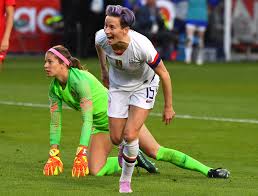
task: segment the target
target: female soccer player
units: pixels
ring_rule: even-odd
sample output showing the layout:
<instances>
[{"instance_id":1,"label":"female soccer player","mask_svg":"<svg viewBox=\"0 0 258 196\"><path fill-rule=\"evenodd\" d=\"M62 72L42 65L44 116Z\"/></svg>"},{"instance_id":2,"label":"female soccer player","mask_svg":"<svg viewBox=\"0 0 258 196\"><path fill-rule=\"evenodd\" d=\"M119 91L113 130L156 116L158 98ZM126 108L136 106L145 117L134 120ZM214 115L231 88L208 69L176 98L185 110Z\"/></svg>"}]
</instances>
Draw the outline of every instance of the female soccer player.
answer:
<instances>
[{"instance_id":1,"label":"female soccer player","mask_svg":"<svg viewBox=\"0 0 258 196\"><path fill-rule=\"evenodd\" d=\"M120 187L119 192L125 193L132 192L130 185L135 163L139 148L139 136L140 130L148 116L149 112L153 108L159 84L159 76L162 81L164 98L165 102L164 105L163 120L166 124L170 123L175 114L172 105L172 92L170 76L158 54L149 40L144 36L134 31L130 31L130 27L134 24L135 17L132 11L127 8L120 6L108 6L106 10L106 14L104 30L98 32L96 36L96 43L103 74L107 74L105 61L107 56L110 65L109 76L109 106L108 111L110 132L112 142L117 145L122 143L123 149L122 155L124 160L122 170L122 174L120 180Z\"/></svg>"},{"instance_id":2,"label":"female soccer player","mask_svg":"<svg viewBox=\"0 0 258 196\"><path fill-rule=\"evenodd\" d=\"M59 147L60 143L62 122L62 101L74 109L82 112L83 122L79 146L75 157L72 171L72 175L79 177L89 174L100 176L112 174L120 170L117 157L107 157L112 148L112 144L108 129L108 118L107 114L108 102L108 98L107 89L91 74L82 67L78 59L72 57L69 51L65 47L58 45L46 51L44 68L47 76L54 78L50 85L49 92L51 120L50 123L50 144L51 148L49 152L49 158L44 167L43 173L46 175L57 175L63 171L63 164L61 160ZM155 159L170 162L178 166L192 170L198 171L209 177L225 177L224 170L216 170L206 166L192 158L178 151L160 146L153 137L145 126L143 125L140 132L139 138L140 144L140 148L149 156ZM137 158L139 166L144 168L148 171L152 173L156 172L156 168L140 153Z\"/></svg>"},{"instance_id":3,"label":"female soccer player","mask_svg":"<svg viewBox=\"0 0 258 196\"><path fill-rule=\"evenodd\" d=\"M9 47L9 40L11 32L13 26L14 8L15 4L15 0L1 0L0 5L0 72L3 68L3 63L7 53L7 51Z\"/></svg>"},{"instance_id":4,"label":"female soccer player","mask_svg":"<svg viewBox=\"0 0 258 196\"><path fill-rule=\"evenodd\" d=\"M172 90L170 76L158 54L151 42L144 36L130 29L134 23L135 17L132 11L127 8L117 5L111 5L106 8L106 15L104 29L96 32L95 43L101 67L102 80L105 86L109 88L109 106L108 110L110 134L113 144L121 146L123 160L122 173L119 186L119 192L124 193L128 193L132 192L131 185L131 179L139 146L138 142L140 137L140 145L147 155L160 160L171 162L181 167L196 170L194 169L204 167L207 175L209 171L221 172L224 176L228 176L228 170L212 170L188 156L180 152L159 146L152 136L150 141L144 138L141 141L141 137L144 133L143 129L144 123L150 111L153 107L159 84L159 76L161 79L163 88L164 104L163 121L168 125L175 115L172 105ZM106 63L106 59L108 59L109 65L109 75Z\"/></svg>"}]
</instances>

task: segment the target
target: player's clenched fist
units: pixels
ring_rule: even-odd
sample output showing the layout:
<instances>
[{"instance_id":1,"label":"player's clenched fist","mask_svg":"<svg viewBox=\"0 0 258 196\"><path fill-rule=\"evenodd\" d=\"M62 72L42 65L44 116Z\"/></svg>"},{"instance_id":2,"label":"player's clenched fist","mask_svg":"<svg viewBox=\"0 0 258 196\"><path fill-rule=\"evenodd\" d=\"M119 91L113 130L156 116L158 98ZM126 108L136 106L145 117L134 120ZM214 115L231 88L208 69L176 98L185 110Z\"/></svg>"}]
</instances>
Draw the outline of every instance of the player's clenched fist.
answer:
<instances>
[{"instance_id":1,"label":"player's clenched fist","mask_svg":"<svg viewBox=\"0 0 258 196\"><path fill-rule=\"evenodd\" d=\"M47 162L44 167L43 174L47 176L59 175L59 174L63 172L63 164L59 156L58 156L60 151L58 149L54 148L49 150L49 156L50 156Z\"/></svg>"},{"instance_id":2,"label":"player's clenched fist","mask_svg":"<svg viewBox=\"0 0 258 196\"><path fill-rule=\"evenodd\" d=\"M85 146L79 146L77 149L76 158L75 156L74 163L72 171L72 175L73 177L77 177L84 176L89 174L89 171L87 157L87 147Z\"/></svg>"}]
</instances>

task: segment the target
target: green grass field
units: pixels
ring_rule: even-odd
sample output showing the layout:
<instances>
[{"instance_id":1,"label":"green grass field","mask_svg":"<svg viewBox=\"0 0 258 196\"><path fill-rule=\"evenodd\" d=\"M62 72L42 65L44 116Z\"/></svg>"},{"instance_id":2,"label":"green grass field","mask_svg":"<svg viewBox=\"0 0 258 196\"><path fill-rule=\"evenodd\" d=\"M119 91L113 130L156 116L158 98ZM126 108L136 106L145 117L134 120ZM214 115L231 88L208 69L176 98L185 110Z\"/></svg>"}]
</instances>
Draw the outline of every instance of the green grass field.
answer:
<instances>
[{"instance_id":1,"label":"green grass field","mask_svg":"<svg viewBox=\"0 0 258 196\"><path fill-rule=\"evenodd\" d=\"M150 175L141 169L139 175L135 172L132 184L135 195L227 195L258 195L258 155L258 65L254 63L218 63L199 66L167 62L166 65L171 74L173 82L173 105L178 117L168 127L163 124L159 115L162 111L163 101L162 92L160 91L152 114L148 119L146 123L149 128L160 144L182 151L211 167L225 167L231 171L231 176L228 180L220 179L209 179L199 173L182 169L168 163L154 161L160 170L160 174ZM41 171L48 157L49 143L49 119L47 91L50 79L46 77L43 70L44 56L40 57L8 57L4 72L0 73L0 191L0 195L118 195L118 182L120 174L102 177L89 176L84 178L76 179L71 178L71 170L74 156L79 140L81 121L80 113L70 110L65 110L63 117L62 145L61 144L64 173L56 177L44 177ZM89 59L82 61L92 73L99 77L99 68L97 59ZM118 152L114 148L113 155Z\"/></svg>"}]
</instances>

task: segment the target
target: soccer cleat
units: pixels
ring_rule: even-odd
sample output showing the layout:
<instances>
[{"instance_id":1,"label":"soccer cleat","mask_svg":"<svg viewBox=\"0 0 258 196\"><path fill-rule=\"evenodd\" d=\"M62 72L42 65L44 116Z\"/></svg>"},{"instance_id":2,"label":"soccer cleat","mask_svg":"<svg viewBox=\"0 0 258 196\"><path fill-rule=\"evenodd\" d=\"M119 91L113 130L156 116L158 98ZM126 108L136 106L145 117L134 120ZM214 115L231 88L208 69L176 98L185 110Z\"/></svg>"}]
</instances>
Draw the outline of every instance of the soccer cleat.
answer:
<instances>
[{"instance_id":1,"label":"soccer cleat","mask_svg":"<svg viewBox=\"0 0 258 196\"><path fill-rule=\"evenodd\" d=\"M185 62L187 64L191 64L191 59L186 59Z\"/></svg>"},{"instance_id":2,"label":"soccer cleat","mask_svg":"<svg viewBox=\"0 0 258 196\"><path fill-rule=\"evenodd\" d=\"M153 163L145 157L142 151L140 149L137 157L137 164L134 166L138 168L139 167L144 168L146 170L150 173L158 173L158 168L156 168L154 163Z\"/></svg>"},{"instance_id":3,"label":"soccer cleat","mask_svg":"<svg viewBox=\"0 0 258 196\"><path fill-rule=\"evenodd\" d=\"M131 183L128 181L121 181L119 185L119 193L132 193L133 192L131 188Z\"/></svg>"},{"instance_id":4,"label":"soccer cleat","mask_svg":"<svg viewBox=\"0 0 258 196\"><path fill-rule=\"evenodd\" d=\"M3 69L4 59L5 61L3 54L2 56L0 52L0 73Z\"/></svg>"},{"instance_id":5,"label":"soccer cleat","mask_svg":"<svg viewBox=\"0 0 258 196\"><path fill-rule=\"evenodd\" d=\"M229 178L230 172L226 169L219 168L215 169L210 169L208 173L208 177L211 178Z\"/></svg>"},{"instance_id":6,"label":"soccer cleat","mask_svg":"<svg viewBox=\"0 0 258 196\"><path fill-rule=\"evenodd\" d=\"M198 58L196 62L197 65L202 66L203 64L203 60L200 58Z\"/></svg>"},{"instance_id":7,"label":"soccer cleat","mask_svg":"<svg viewBox=\"0 0 258 196\"><path fill-rule=\"evenodd\" d=\"M0 53L0 61L3 62L5 58L5 55L4 55Z\"/></svg>"}]
</instances>

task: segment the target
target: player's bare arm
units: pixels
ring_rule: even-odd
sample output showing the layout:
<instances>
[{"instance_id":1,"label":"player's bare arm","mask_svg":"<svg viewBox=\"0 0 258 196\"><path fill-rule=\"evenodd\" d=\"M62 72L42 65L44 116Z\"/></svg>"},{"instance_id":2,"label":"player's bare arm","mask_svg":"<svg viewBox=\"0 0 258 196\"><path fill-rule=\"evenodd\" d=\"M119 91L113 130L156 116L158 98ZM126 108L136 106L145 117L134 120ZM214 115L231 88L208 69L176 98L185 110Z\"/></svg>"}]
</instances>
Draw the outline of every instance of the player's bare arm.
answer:
<instances>
[{"instance_id":1,"label":"player's bare arm","mask_svg":"<svg viewBox=\"0 0 258 196\"><path fill-rule=\"evenodd\" d=\"M106 88L110 87L109 86L109 82L108 69L106 59L106 55L102 48L100 46L96 45L95 45L97 53L101 68L101 78L103 83Z\"/></svg>"},{"instance_id":2,"label":"player's bare arm","mask_svg":"<svg viewBox=\"0 0 258 196\"><path fill-rule=\"evenodd\" d=\"M169 124L175 115L175 113L172 104L172 88L170 76L162 60L161 60L157 67L155 68L155 72L160 76L162 84L164 100L165 101L164 108L163 117L163 121L166 123L164 124Z\"/></svg>"},{"instance_id":3,"label":"player's bare arm","mask_svg":"<svg viewBox=\"0 0 258 196\"><path fill-rule=\"evenodd\" d=\"M0 51L6 51L9 47L9 40L11 32L13 25L14 9L14 7L12 6L7 6L6 9L6 26L5 31L3 37L3 39L0 46Z\"/></svg>"}]
</instances>

